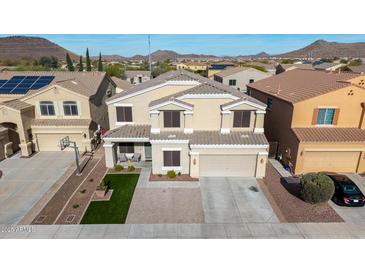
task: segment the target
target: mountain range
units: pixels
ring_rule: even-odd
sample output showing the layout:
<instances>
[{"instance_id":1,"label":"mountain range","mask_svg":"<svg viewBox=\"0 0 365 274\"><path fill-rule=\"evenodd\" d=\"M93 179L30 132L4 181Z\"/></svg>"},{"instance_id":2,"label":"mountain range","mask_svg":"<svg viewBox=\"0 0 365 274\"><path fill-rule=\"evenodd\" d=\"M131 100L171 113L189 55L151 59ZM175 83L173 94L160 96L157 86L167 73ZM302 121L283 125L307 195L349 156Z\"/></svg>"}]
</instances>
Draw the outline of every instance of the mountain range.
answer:
<instances>
[{"instance_id":1,"label":"mountain range","mask_svg":"<svg viewBox=\"0 0 365 274\"><path fill-rule=\"evenodd\" d=\"M351 57L356 58L365 57L365 42L349 43L344 43L330 42L322 40L318 40L307 46L290 52L273 55L263 52L253 55L225 56L220 56L201 54L180 54L171 50L158 50L150 54L152 61L161 61L169 59L174 61L180 59L237 59L247 59L268 58L272 57L281 58L305 58L309 57L316 58ZM12 36L0 38L0 60L18 60L22 58L38 59L43 56L55 56L60 60L64 60L67 52L73 60L77 61L79 56L72 52L44 38L24 36ZM127 57L116 55L103 55L103 60L108 61L142 60L148 61L148 55L136 55L131 57Z\"/></svg>"}]
</instances>

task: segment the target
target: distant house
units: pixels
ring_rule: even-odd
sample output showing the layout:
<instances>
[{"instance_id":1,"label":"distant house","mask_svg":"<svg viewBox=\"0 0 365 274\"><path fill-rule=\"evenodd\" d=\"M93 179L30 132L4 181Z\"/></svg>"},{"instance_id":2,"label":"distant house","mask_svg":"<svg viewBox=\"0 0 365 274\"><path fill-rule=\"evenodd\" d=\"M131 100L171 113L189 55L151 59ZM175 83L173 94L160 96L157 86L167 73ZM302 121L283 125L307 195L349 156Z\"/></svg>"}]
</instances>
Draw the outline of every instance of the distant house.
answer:
<instances>
[{"instance_id":1,"label":"distant house","mask_svg":"<svg viewBox=\"0 0 365 274\"><path fill-rule=\"evenodd\" d=\"M248 66L259 67L263 67L266 71L272 75L275 75L276 73L276 64L272 63L265 63L254 61L252 62L246 63L244 64Z\"/></svg>"},{"instance_id":2,"label":"distant house","mask_svg":"<svg viewBox=\"0 0 365 274\"><path fill-rule=\"evenodd\" d=\"M176 65L176 69L187 69L193 71L202 71L207 70L207 64L203 63L195 62L187 62L185 63L177 63Z\"/></svg>"},{"instance_id":3,"label":"distant house","mask_svg":"<svg viewBox=\"0 0 365 274\"><path fill-rule=\"evenodd\" d=\"M223 70L224 70L229 67L233 67L237 66L233 63L229 62L222 62L218 63L214 63L210 64L209 68L208 69L208 78L212 79L214 75L215 74Z\"/></svg>"},{"instance_id":4,"label":"distant house","mask_svg":"<svg viewBox=\"0 0 365 274\"><path fill-rule=\"evenodd\" d=\"M125 71L126 80L132 84L134 85L142 83L147 81L151 79L151 72L149 71Z\"/></svg>"},{"instance_id":5,"label":"distant house","mask_svg":"<svg viewBox=\"0 0 365 274\"><path fill-rule=\"evenodd\" d=\"M319 64L318 64L314 66L315 71L316 70L329 71L335 71L345 66L345 64L339 63L332 63L324 62Z\"/></svg>"},{"instance_id":6,"label":"distant house","mask_svg":"<svg viewBox=\"0 0 365 274\"><path fill-rule=\"evenodd\" d=\"M111 77L112 81L115 83L116 87L116 93L119 93L124 91L133 86L131 83L125 80L120 79L122 78L114 77L115 76Z\"/></svg>"},{"instance_id":7,"label":"distant house","mask_svg":"<svg viewBox=\"0 0 365 274\"><path fill-rule=\"evenodd\" d=\"M348 71L350 72L364 74L365 72L365 65L360 65L358 66L347 66L343 68L344 71Z\"/></svg>"},{"instance_id":8,"label":"distant house","mask_svg":"<svg viewBox=\"0 0 365 274\"><path fill-rule=\"evenodd\" d=\"M279 74L283 72L288 71L295 69L301 69L314 70L312 64L278 64L276 68L276 74Z\"/></svg>"},{"instance_id":9,"label":"distant house","mask_svg":"<svg viewBox=\"0 0 365 274\"><path fill-rule=\"evenodd\" d=\"M214 80L221 83L231 86L231 87L241 91L246 92L247 88L247 84L255 82L255 81L263 79L271 76L270 73L260 71L254 68L248 67L234 67L232 68L228 68L222 71L221 71L214 75Z\"/></svg>"}]
</instances>

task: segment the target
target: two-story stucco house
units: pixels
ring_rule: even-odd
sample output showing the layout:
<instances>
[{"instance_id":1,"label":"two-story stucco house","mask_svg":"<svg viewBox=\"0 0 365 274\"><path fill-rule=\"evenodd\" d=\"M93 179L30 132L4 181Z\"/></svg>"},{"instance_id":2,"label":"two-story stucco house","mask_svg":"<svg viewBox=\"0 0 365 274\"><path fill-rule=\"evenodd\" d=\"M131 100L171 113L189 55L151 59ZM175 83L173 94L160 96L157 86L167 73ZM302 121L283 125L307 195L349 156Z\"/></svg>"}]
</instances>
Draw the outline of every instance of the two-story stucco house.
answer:
<instances>
[{"instance_id":1,"label":"two-story stucco house","mask_svg":"<svg viewBox=\"0 0 365 274\"><path fill-rule=\"evenodd\" d=\"M126 156L140 155L142 161L152 160L152 174L166 174L169 169L197 178L201 176L245 176L264 177L268 153L268 143L263 132L263 124L266 105L255 99L230 87L184 70L178 70L163 74L154 79L136 86L112 97L107 100L111 130L104 136L106 160L106 166L111 167Z\"/></svg>"},{"instance_id":2,"label":"two-story stucco house","mask_svg":"<svg viewBox=\"0 0 365 274\"><path fill-rule=\"evenodd\" d=\"M282 156L284 164L293 165L293 170L295 174L320 171L339 172L365 172L365 75L341 72L330 72L301 69L294 69L248 85L248 91L250 95L267 104L267 112L265 116L265 134L270 142L278 142L278 153Z\"/></svg>"},{"instance_id":3,"label":"two-story stucco house","mask_svg":"<svg viewBox=\"0 0 365 274\"><path fill-rule=\"evenodd\" d=\"M95 139L95 134L101 128L109 129L109 122L107 108L105 104L105 99L115 94L115 85L105 73L99 72L48 72L44 71L40 72L28 71L30 72L5 71L0 73L0 121L4 138L0 138L0 159L5 158L20 149L22 156L28 156L35 151L60 151L60 138L69 136L70 140L76 142L80 152L92 150Z\"/></svg>"},{"instance_id":4,"label":"two-story stucco house","mask_svg":"<svg viewBox=\"0 0 365 274\"><path fill-rule=\"evenodd\" d=\"M133 85L137 85L150 80L151 78L151 72L149 71L125 71L126 82L127 81Z\"/></svg>"}]
</instances>

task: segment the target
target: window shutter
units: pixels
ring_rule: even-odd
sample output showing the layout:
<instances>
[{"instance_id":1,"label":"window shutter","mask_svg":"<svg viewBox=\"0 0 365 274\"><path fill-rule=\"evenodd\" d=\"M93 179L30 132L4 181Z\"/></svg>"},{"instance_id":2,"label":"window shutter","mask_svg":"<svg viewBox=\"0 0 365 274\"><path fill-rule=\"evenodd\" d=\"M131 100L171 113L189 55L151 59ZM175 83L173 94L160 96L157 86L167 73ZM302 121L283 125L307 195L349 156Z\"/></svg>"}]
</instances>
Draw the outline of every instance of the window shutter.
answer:
<instances>
[{"instance_id":1,"label":"window shutter","mask_svg":"<svg viewBox=\"0 0 365 274\"><path fill-rule=\"evenodd\" d=\"M318 108L316 108L313 110L312 125L316 125L317 124L318 112Z\"/></svg>"},{"instance_id":2,"label":"window shutter","mask_svg":"<svg viewBox=\"0 0 365 274\"><path fill-rule=\"evenodd\" d=\"M333 125L337 125L339 116L340 110L341 109L337 108L336 107L333 119Z\"/></svg>"}]
</instances>

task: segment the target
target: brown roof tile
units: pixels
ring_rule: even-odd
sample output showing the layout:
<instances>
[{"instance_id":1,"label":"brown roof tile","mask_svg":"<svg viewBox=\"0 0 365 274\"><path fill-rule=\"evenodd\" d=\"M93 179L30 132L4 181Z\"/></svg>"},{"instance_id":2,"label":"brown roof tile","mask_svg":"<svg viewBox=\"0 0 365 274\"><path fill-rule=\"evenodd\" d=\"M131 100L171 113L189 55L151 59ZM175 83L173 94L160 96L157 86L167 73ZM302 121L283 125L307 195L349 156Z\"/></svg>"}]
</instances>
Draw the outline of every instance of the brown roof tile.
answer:
<instances>
[{"instance_id":1,"label":"brown roof tile","mask_svg":"<svg viewBox=\"0 0 365 274\"><path fill-rule=\"evenodd\" d=\"M3 105L16 110L20 110L25 109L31 107L32 107L32 105L22 101L15 99L17 100L13 100L1 103L0 106Z\"/></svg>"},{"instance_id":2,"label":"brown roof tile","mask_svg":"<svg viewBox=\"0 0 365 274\"><path fill-rule=\"evenodd\" d=\"M248 87L292 103L296 103L351 85L347 80L357 77L359 75L352 73L347 73L343 72L339 73L335 73L322 71L310 70L295 69L267 78L258 81L254 83L249 84Z\"/></svg>"},{"instance_id":3,"label":"brown roof tile","mask_svg":"<svg viewBox=\"0 0 365 274\"><path fill-rule=\"evenodd\" d=\"M316 127L312 128L293 128L292 130L297 137L300 142L328 142L332 143L339 142L349 142L354 143L361 142L365 142L365 130L357 128L343 128L321 127Z\"/></svg>"},{"instance_id":4,"label":"brown roof tile","mask_svg":"<svg viewBox=\"0 0 365 274\"><path fill-rule=\"evenodd\" d=\"M149 125L144 125L140 124L138 125L125 125L109 131L104 135L104 138L149 138L150 134L150 130L151 126Z\"/></svg>"},{"instance_id":5,"label":"brown roof tile","mask_svg":"<svg viewBox=\"0 0 365 274\"><path fill-rule=\"evenodd\" d=\"M89 126L92 121L93 120L87 119L34 119L32 123L32 126L46 126L44 127L51 126L60 126L64 127L77 126Z\"/></svg>"}]
</instances>

